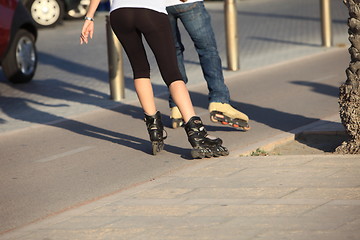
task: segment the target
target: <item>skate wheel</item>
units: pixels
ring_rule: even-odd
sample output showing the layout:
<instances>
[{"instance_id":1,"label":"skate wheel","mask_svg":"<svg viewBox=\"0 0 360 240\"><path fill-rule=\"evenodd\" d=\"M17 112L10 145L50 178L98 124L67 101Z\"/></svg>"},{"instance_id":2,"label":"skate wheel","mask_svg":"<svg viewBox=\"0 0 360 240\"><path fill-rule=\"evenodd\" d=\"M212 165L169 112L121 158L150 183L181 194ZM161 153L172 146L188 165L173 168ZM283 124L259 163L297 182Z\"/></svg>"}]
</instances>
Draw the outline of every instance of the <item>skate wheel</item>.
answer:
<instances>
[{"instance_id":1,"label":"skate wheel","mask_svg":"<svg viewBox=\"0 0 360 240\"><path fill-rule=\"evenodd\" d=\"M158 155L156 154L162 151L164 147L164 143L162 142L152 142L152 154L154 155Z\"/></svg>"},{"instance_id":2,"label":"skate wheel","mask_svg":"<svg viewBox=\"0 0 360 240\"><path fill-rule=\"evenodd\" d=\"M153 144L152 145L152 154L155 155L156 155L158 151L156 150L158 149L157 145Z\"/></svg>"},{"instance_id":3,"label":"skate wheel","mask_svg":"<svg viewBox=\"0 0 360 240\"><path fill-rule=\"evenodd\" d=\"M240 130L247 131L251 129L252 128L248 125L246 126L239 126L236 128L242 129Z\"/></svg>"},{"instance_id":4,"label":"skate wheel","mask_svg":"<svg viewBox=\"0 0 360 240\"><path fill-rule=\"evenodd\" d=\"M215 151L213 155L213 157L219 157L223 155L217 151Z\"/></svg>"},{"instance_id":5,"label":"skate wheel","mask_svg":"<svg viewBox=\"0 0 360 240\"><path fill-rule=\"evenodd\" d=\"M220 145L218 146L214 149L213 148L214 156L215 157L225 156L229 155L229 152L227 148Z\"/></svg>"},{"instance_id":6,"label":"skate wheel","mask_svg":"<svg viewBox=\"0 0 360 240\"><path fill-rule=\"evenodd\" d=\"M223 125L227 125L229 123L227 122L221 122Z\"/></svg>"},{"instance_id":7,"label":"skate wheel","mask_svg":"<svg viewBox=\"0 0 360 240\"><path fill-rule=\"evenodd\" d=\"M193 149L191 152L191 154L192 158L197 159L201 159L205 157L205 153L203 152L198 149Z\"/></svg>"},{"instance_id":8,"label":"skate wheel","mask_svg":"<svg viewBox=\"0 0 360 240\"><path fill-rule=\"evenodd\" d=\"M229 155L229 151L226 149L222 152L222 156L228 156Z\"/></svg>"},{"instance_id":9,"label":"skate wheel","mask_svg":"<svg viewBox=\"0 0 360 240\"><path fill-rule=\"evenodd\" d=\"M215 123L219 121L212 115L211 114L210 119L211 121Z\"/></svg>"},{"instance_id":10,"label":"skate wheel","mask_svg":"<svg viewBox=\"0 0 360 240\"><path fill-rule=\"evenodd\" d=\"M209 151L205 152L205 156L206 158L210 158L214 156L214 153L212 152L207 152Z\"/></svg>"}]
</instances>

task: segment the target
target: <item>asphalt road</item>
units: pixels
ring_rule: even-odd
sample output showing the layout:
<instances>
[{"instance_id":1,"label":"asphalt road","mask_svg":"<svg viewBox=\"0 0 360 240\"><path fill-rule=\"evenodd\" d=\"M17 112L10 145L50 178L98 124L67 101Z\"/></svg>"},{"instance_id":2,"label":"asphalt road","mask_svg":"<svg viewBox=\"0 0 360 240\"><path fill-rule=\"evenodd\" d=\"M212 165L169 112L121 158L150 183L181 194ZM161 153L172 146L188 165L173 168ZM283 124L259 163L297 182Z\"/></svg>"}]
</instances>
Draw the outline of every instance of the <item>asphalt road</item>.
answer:
<instances>
[{"instance_id":1,"label":"asphalt road","mask_svg":"<svg viewBox=\"0 0 360 240\"><path fill-rule=\"evenodd\" d=\"M170 123L165 113L165 122L169 136L164 152L155 157L150 154L150 147L142 117L141 110L137 104L128 104L109 110L98 110L69 119L64 119L58 123L49 125L40 125L6 134L0 135L1 149L0 187L1 191L1 231L6 230L81 204L155 178L165 173L198 162L190 160L190 146L187 142L184 129L169 129ZM197 112L202 116L211 133L221 137L230 151L237 151L242 148L255 143L337 113L337 87L340 83L348 56L345 49L338 49L319 55L243 74L240 82L235 78L227 81L233 96L234 104L250 115L252 129L246 133L211 123L206 110L202 107L206 102L205 85L190 88ZM157 99L159 109L166 109L167 101L163 99Z\"/></svg>"},{"instance_id":2,"label":"asphalt road","mask_svg":"<svg viewBox=\"0 0 360 240\"><path fill-rule=\"evenodd\" d=\"M13 86L1 79L1 102L2 114L0 118L2 129L0 137L0 203L0 232L8 230L85 203L153 179L167 172L176 170L198 162L190 161L190 147L183 129L171 129L168 115L167 96L164 86L159 79L155 80L157 106L164 114L165 123L169 135L164 152L155 157L150 155L150 148L141 109L132 93L131 79L126 78L128 99L121 103L116 103L108 100L107 85L106 39L103 34L96 35L91 45L79 47L78 40L80 21L66 24L55 29L41 31L38 45L41 61L41 66L32 84ZM270 55L278 61L268 60L268 64L260 64L261 55L246 62L253 67L239 72L226 74L226 81L231 93L233 105L249 115L252 129L247 133L211 123L208 117L207 106L207 89L201 78L189 87L197 113L202 117L210 132L223 138L225 146L234 152L253 144L337 113L338 109L337 103L338 87L345 78L344 72L350 60L346 48L337 48L325 49L311 41L298 44L290 41L276 42L281 45L275 55L258 49L254 54L264 53L263 58ZM287 6L280 5L285 14L274 13L263 16L281 21L285 17L298 21L308 21L306 17L289 18ZM276 50L271 47L274 41L260 36L264 49ZM248 13L257 8L249 3L243 3L250 8L241 11L243 17L253 17ZM215 20L220 11L212 5L211 9ZM191 69L200 67L191 60L187 60ZM288 57L284 57L287 48L296 50L287 52ZM282 30L278 29L277 35L280 39ZM343 27L345 20L336 22ZM301 32L302 39L306 39L306 33ZM191 77L199 74L191 71ZM338 36L341 42L347 40ZM252 41L257 37L253 34ZM273 9L278 9L270 3ZM310 22L315 21L310 17Z\"/></svg>"},{"instance_id":3,"label":"asphalt road","mask_svg":"<svg viewBox=\"0 0 360 240\"><path fill-rule=\"evenodd\" d=\"M52 29L40 29L37 43L39 58L39 65L35 76L31 84L21 85L14 85L5 80L0 70L0 108L3 114L0 115L0 133L6 132L38 124L46 123L94 110L118 106L120 104L109 100L109 93L107 53L107 46L105 26L105 12L100 12L95 18L95 32L94 37L88 45L79 46L79 36L83 21L65 21L62 25ZM326 51L327 49L321 47L321 33L319 11L319 1L309 0L295 0L290 4L285 0L252 0L238 2L238 23L240 67L240 71L235 72L227 71L223 2L207 2L206 7L211 15L212 23L215 32L219 53L223 61L224 73L227 78L237 75L241 72L256 69ZM348 46L346 20L348 16L347 9L341 1L332 0L332 29L334 46L343 45ZM188 35L184 32L182 39L185 46L185 62L190 86L200 84L204 82L199 64L197 54ZM123 61L125 88L125 98L121 103L132 103L138 101L133 86L131 67L124 55ZM149 52L148 56L152 67L152 80L156 97L165 94L167 90L157 70L153 55ZM38 114L44 112L48 114Z\"/></svg>"}]
</instances>

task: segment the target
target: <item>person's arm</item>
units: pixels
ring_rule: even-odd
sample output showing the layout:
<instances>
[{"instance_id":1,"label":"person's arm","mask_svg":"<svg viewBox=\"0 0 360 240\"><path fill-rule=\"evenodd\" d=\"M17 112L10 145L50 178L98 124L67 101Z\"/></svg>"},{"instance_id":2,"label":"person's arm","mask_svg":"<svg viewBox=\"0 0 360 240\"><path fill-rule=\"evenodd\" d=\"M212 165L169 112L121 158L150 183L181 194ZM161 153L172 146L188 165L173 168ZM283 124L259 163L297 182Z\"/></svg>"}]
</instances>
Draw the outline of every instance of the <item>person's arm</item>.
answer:
<instances>
[{"instance_id":1,"label":"person's arm","mask_svg":"<svg viewBox=\"0 0 360 240\"><path fill-rule=\"evenodd\" d=\"M88 40L89 35L91 39L92 39L94 31L94 16L97 8L100 2L100 0L91 0L85 19L82 29L80 37L80 44L86 43L87 45L88 41Z\"/></svg>"}]
</instances>

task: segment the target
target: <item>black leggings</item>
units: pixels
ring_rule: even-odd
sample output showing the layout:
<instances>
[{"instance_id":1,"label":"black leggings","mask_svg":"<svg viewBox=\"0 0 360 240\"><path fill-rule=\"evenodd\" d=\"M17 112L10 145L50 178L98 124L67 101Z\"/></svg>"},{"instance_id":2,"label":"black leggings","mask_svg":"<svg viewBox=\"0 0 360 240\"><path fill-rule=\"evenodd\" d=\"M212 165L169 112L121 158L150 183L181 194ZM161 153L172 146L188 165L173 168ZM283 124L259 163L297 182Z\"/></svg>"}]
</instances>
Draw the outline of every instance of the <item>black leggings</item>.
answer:
<instances>
[{"instance_id":1,"label":"black leggings","mask_svg":"<svg viewBox=\"0 0 360 240\"><path fill-rule=\"evenodd\" d=\"M182 80L181 74L178 68L175 46L171 32L170 23L166 14L143 8L120 8L111 12L110 17L111 26L118 39L119 39L129 59L134 75L134 79L143 78L150 78L150 67L142 40L142 35L144 36L155 57L162 77L167 86L177 80Z\"/></svg>"}]
</instances>

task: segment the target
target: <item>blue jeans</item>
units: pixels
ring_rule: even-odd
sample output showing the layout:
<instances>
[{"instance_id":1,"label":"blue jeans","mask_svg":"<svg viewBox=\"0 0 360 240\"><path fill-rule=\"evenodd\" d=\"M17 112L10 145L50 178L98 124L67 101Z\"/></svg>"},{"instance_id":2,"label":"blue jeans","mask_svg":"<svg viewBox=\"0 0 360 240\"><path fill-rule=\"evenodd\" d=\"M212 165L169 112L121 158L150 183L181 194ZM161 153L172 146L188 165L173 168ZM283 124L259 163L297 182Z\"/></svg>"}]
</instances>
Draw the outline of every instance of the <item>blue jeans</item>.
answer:
<instances>
[{"instance_id":1,"label":"blue jeans","mask_svg":"<svg viewBox=\"0 0 360 240\"><path fill-rule=\"evenodd\" d=\"M205 80L206 80L209 92L209 102L214 102L229 103L230 100L229 91L224 82L221 60L218 53L215 37L210 21L211 21L210 17L202 1L199 2L175 5L166 8L172 29L175 42L178 64L182 77L186 84L188 81L185 70L183 53L185 49L181 41L181 37L178 25L178 20L179 18L194 43L196 51L197 51ZM176 106L170 95L169 102L170 107Z\"/></svg>"}]
</instances>

